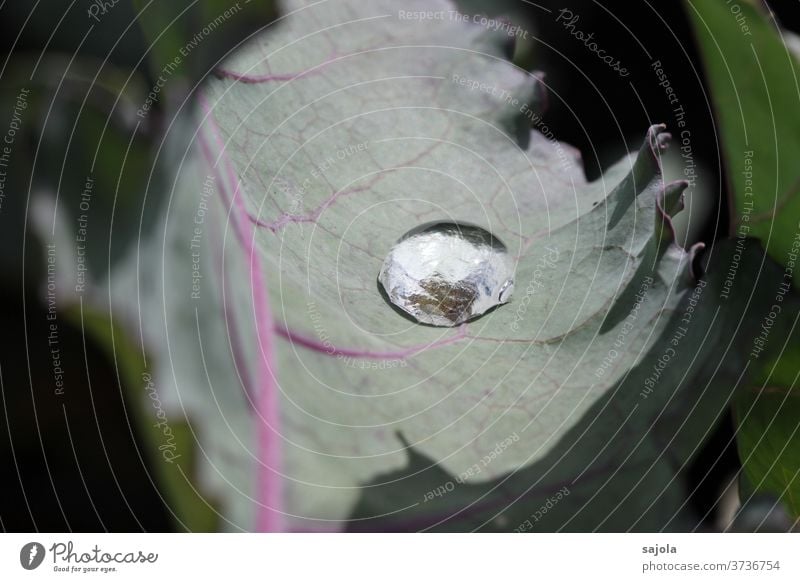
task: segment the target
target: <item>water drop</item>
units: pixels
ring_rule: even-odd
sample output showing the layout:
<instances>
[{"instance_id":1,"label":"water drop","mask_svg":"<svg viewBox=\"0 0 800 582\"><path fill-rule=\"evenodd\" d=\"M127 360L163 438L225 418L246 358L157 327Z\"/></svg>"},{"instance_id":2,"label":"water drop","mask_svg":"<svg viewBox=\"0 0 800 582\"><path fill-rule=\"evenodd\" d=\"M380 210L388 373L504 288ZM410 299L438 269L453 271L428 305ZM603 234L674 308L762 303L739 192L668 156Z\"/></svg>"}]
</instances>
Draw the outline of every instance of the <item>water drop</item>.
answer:
<instances>
[{"instance_id":1,"label":"water drop","mask_svg":"<svg viewBox=\"0 0 800 582\"><path fill-rule=\"evenodd\" d=\"M383 263L378 279L391 302L420 322L437 326L454 326L479 316L495 306L509 301L513 292L514 263L504 244L487 230L471 224L448 221L438 221L421 225L406 233L391 249Z\"/></svg>"}]
</instances>

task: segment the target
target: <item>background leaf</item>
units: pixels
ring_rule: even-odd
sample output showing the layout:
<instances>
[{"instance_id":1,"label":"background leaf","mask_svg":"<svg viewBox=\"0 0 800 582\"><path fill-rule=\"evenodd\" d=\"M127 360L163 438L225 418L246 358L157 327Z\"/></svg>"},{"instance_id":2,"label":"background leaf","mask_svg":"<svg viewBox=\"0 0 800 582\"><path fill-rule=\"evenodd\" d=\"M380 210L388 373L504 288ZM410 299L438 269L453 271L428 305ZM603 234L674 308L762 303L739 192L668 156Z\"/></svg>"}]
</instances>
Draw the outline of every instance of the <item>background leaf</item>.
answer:
<instances>
[{"instance_id":1,"label":"background leaf","mask_svg":"<svg viewBox=\"0 0 800 582\"><path fill-rule=\"evenodd\" d=\"M800 118L789 113L800 107L797 61L779 34L776 23L769 20L755 2L741 2L733 9L725 2L696 2L685 0L703 56L719 126L722 146L726 158L729 185L734 199L731 233L759 238L774 261L786 265L793 248L800 220L800 172L795 161L800 155Z\"/></svg>"},{"instance_id":2,"label":"background leaf","mask_svg":"<svg viewBox=\"0 0 800 582\"><path fill-rule=\"evenodd\" d=\"M278 14L273 0L250 0L238 2L227 0L195 0L187 5L153 0L132 0L137 10L137 20L148 42L148 62L154 79L162 78L167 85L174 86L177 82L185 92L211 72L228 53L242 43L253 33L269 24Z\"/></svg>"},{"instance_id":3,"label":"background leaf","mask_svg":"<svg viewBox=\"0 0 800 582\"><path fill-rule=\"evenodd\" d=\"M789 112L797 111L800 100L797 59L772 14L756 3L744 2L733 7L723 2L687 2L687 8L694 24L707 71L727 164L728 181L733 194L735 211L732 230L741 246L747 236L758 238L772 259L784 267L769 279L771 287L762 285L764 262L756 260L739 269L740 257L732 255L730 285L753 284L754 304L762 315L748 327L741 327L739 332L749 341L741 347L749 366L747 387L740 390L733 407L738 425L737 443L744 468L742 491L745 502L757 492L768 492L783 500L794 519L800 516L797 501L800 484L800 460L794 453L800 445L800 405L796 399L797 367L800 339L796 333L798 306L789 287L798 285L794 272L800 245L800 174L796 161L800 152L800 119Z\"/></svg>"}]
</instances>

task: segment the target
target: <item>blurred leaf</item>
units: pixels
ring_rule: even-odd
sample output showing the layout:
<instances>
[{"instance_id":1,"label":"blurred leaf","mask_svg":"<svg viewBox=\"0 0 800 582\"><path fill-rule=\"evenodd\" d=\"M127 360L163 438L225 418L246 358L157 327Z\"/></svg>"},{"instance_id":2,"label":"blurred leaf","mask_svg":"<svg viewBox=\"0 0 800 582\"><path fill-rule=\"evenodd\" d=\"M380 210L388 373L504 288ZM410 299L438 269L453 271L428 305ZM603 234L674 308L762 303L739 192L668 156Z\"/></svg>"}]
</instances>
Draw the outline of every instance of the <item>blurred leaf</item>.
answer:
<instances>
[{"instance_id":1,"label":"blurred leaf","mask_svg":"<svg viewBox=\"0 0 800 582\"><path fill-rule=\"evenodd\" d=\"M183 90L189 90L199 81L212 72L221 60L247 40L250 35L268 25L278 15L274 0L194 0L189 4L151 0L132 0L138 12L137 19L149 43L148 58L153 79L171 85L182 80ZM160 88L160 82L153 90L157 92Z\"/></svg>"},{"instance_id":2,"label":"blurred leaf","mask_svg":"<svg viewBox=\"0 0 800 582\"><path fill-rule=\"evenodd\" d=\"M139 424L146 448L145 454L152 462L155 480L166 501L165 505L175 521L177 529L195 532L212 532L218 529L218 516L210 500L202 496L195 480L196 476L197 456L190 424L179 418L169 418L163 409L141 348L128 339L129 335L102 312L84 308L74 308L66 315L106 349L106 355L115 365L119 382L126 392L126 400L134 405L133 416Z\"/></svg>"},{"instance_id":3,"label":"blurred leaf","mask_svg":"<svg viewBox=\"0 0 800 582\"><path fill-rule=\"evenodd\" d=\"M15 140L2 175L3 196L0 214L4 283L39 290L39 276L46 269L40 244L54 245L59 307L76 309L81 300L85 306L86 332L107 345L123 369L122 386L141 387L143 370L124 332L100 315L108 308L106 286L122 256L137 256L136 241L150 235L169 193L168 184L188 142L180 116L171 108L161 108L153 115L141 113L154 84L140 68L148 53L129 2L60 3L23 5L4 4L0 9L0 21L11 57L5 62L0 93L0 114L15 123ZM186 54L187 65L178 73L187 88L202 77L211 64L273 17L270 2L247 0L241 3L194 2L170 31L183 27L186 37L167 35L163 38L180 43L166 44L155 54L163 56L169 47ZM171 437L183 458L173 466L160 459L163 436L153 425L150 394L131 391L135 420L142 422L159 480L181 526L196 531L217 529L217 515L207 501L201 483L194 483L196 445L190 420L174 412L170 423ZM160 3L148 13L169 15L173 3ZM20 90L25 97L22 110L17 112ZM161 71L163 63L155 62L150 70ZM169 151L161 151L164 139L170 143Z\"/></svg>"},{"instance_id":4,"label":"blurred leaf","mask_svg":"<svg viewBox=\"0 0 800 582\"><path fill-rule=\"evenodd\" d=\"M22 54L31 54L37 57L41 56L63 55L97 59L120 69L145 71L143 58L146 48L141 32L135 24L135 12L129 2L119 0L115 2L88 0L81 2L70 0L47 0L47 2L4 2L0 7L0 44L4 52L16 57ZM31 69L35 80L40 80L48 74L45 70Z\"/></svg>"},{"instance_id":5,"label":"blurred leaf","mask_svg":"<svg viewBox=\"0 0 800 582\"><path fill-rule=\"evenodd\" d=\"M733 228L740 242L746 235L758 238L782 270L770 265L766 271L757 263L741 267L735 255L730 262L730 285L756 285L752 292L761 315L749 326L741 326L737 332L747 340L743 348L749 367L747 388L741 389L733 405L738 424L737 443L744 468L742 491L746 498L758 491L771 493L783 500L794 517L800 515L799 445L800 407L796 390L800 336L796 330L799 305L789 285L799 286L794 274L800 247L800 172L796 161L800 155L800 118L793 114L800 105L797 60L770 14L756 3L743 2L733 5L720 1L686 2L705 63L727 162L728 180L734 196L735 222ZM763 284L767 272L772 273L769 286Z\"/></svg>"},{"instance_id":6,"label":"blurred leaf","mask_svg":"<svg viewBox=\"0 0 800 582\"><path fill-rule=\"evenodd\" d=\"M774 22L770 22L757 3L743 2L732 4L719 0L700 1L686 0L687 11L693 24L703 58L727 163L728 180L733 197L734 221L732 232L760 239L773 259L784 266L795 261L798 250L796 239L800 225L800 170L796 162L800 155L800 116L792 114L800 107L798 63L780 35Z\"/></svg>"},{"instance_id":7,"label":"blurred leaf","mask_svg":"<svg viewBox=\"0 0 800 582\"><path fill-rule=\"evenodd\" d=\"M785 502L786 508L794 518L800 518L800 419L798 415L800 392L797 386L797 360L793 359L794 365L783 365L784 371L792 367L795 377L787 384L779 381L780 369L775 375L773 386L768 383L769 377L754 387L739 394L735 401L735 415L738 427L737 443L743 464L745 483L744 497L749 498L757 492L768 492ZM798 339L796 335L791 340L796 344Z\"/></svg>"},{"instance_id":8,"label":"blurred leaf","mask_svg":"<svg viewBox=\"0 0 800 582\"><path fill-rule=\"evenodd\" d=\"M800 299L786 276L786 269L775 264L767 257L761 261L754 257L750 262L742 262L740 275L751 284L744 289L753 296L749 301L749 311L757 315L753 319L738 326L741 360L749 367L746 381L737 393L733 403L734 416L737 426L737 445L743 468L740 491L744 503L761 493L768 493L784 502L788 513L795 518L800 517L800 453L800 404L798 388L800 373L797 363L800 350Z\"/></svg>"},{"instance_id":9,"label":"blurred leaf","mask_svg":"<svg viewBox=\"0 0 800 582\"><path fill-rule=\"evenodd\" d=\"M51 192L56 204L49 219L41 218L41 238L48 241L53 238L55 225L60 221L73 233L69 254L80 255L87 279L102 279L108 267L127 252L131 243L152 225L149 215L158 211L161 196L153 195L146 201L143 194L151 174L153 139L137 124L134 105L143 99L145 83L141 77L90 58L69 58L49 54L41 59L20 55L10 61L4 83L28 91L28 102L13 153L16 162L9 170L19 191L13 197L17 205L14 214L7 217L19 230L27 223L26 210L36 196ZM35 161L35 170L25 176L25 161ZM28 78L34 66L39 73L32 81Z\"/></svg>"},{"instance_id":10,"label":"blurred leaf","mask_svg":"<svg viewBox=\"0 0 800 582\"><path fill-rule=\"evenodd\" d=\"M36 283L43 272L39 241L26 230L25 216L32 179L33 168L31 151L32 133L28 128L36 121L41 101L41 95L31 91L30 87L21 82L17 83L10 80L0 84L0 119L7 120L8 124L0 129L0 198L0 245L4 250L0 255L0 267L4 275L3 285L17 285L22 280L23 268L30 282ZM14 134L9 136L12 123L15 127ZM27 255L22 252L24 247L31 250ZM5 142L7 135L12 143ZM14 290L20 292L21 286Z\"/></svg>"}]
</instances>

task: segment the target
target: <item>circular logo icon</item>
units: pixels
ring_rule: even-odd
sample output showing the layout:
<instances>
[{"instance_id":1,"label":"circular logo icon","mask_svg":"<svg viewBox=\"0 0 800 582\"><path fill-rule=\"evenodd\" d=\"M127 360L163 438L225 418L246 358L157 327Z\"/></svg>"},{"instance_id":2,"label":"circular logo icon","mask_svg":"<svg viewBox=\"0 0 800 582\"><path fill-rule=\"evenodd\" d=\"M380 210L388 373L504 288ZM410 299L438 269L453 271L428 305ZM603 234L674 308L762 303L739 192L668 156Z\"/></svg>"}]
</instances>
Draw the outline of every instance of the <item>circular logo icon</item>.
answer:
<instances>
[{"instance_id":1,"label":"circular logo icon","mask_svg":"<svg viewBox=\"0 0 800 582\"><path fill-rule=\"evenodd\" d=\"M43 545L37 542L29 542L23 546L20 552L20 562L23 568L27 570L32 570L40 566L44 559L45 555L45 549Z\"/></svg>"}]
</instances>

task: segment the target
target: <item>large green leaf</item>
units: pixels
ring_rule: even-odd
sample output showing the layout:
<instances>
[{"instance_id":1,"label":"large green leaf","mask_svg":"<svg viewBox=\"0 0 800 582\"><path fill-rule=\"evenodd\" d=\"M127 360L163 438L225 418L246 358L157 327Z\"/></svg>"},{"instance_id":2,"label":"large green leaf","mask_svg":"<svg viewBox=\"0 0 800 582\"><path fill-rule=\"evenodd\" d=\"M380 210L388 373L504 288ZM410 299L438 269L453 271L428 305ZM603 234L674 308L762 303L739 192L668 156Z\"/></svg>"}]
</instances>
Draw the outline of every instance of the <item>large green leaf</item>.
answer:
<instances>
[{"instance_id":1,"label":"large green leaf","mask_svg":"<svg viewBox=\"0 0 800 582\"><path fill-rule=\"evenodd\" d=\"M743 459L747 490L750 495L758 491L774 493L784 501L790 514L797 518L800 514L800 442L800 422L796 413L800 394L794 381L794 388L765 386L755 389L736 399L736 414L740 432L738 444Z\"/></svg>"},{"instance_id":2,"label":"large green leaf","mask_svg":"<svg viewBox=\"0 0 800 582\"><path fill-rule=\"evenodd\" d=\"M764 267L753 260L743 265L743 276L754 283L751 290L753 300L750 310L757 316L740 326L742 360L748 367L748 382L742 387L734 401L734 415L737 425L737 443L743 466L743 474L740 488L745 502L760 493L768 493L782 500L790 516L796 520L800 517L800 406L798 354L800 350L800 301L786 276L786 267L771 264L768 258Z\"/></svg>"},{"instance_id":3,"label":"large green leaf","mask_svg":"<svg viewBox=\"0 0 800 582\"><path fill-rule=\"evenodd\" d=\"M730 261L729 289L736 285L755 286L753 294L759 315L750 326L742 326L736 331L746 340L741 352L748 365L747 388L742 389L733 406L738 424L737 442L744 467L742 489L746 497L755 492L769 492L783 499L795 519L799 516L797 499L800 494L800 460L795 453L799 444L800 408L796 397L797 367L800 339L795 332L798 310L789 287L799 285L794 273L800 245L800 171L796 162L800 152L800 120L794 113L800 104L797 55L791 50L792 36L784 34L760 4L753 2L733 4L717 1L698 2L686 1L705 63L727 165L728 181L732 193L733 229L741 245L746 235L759 239L773 260L784 267L770 279L770 287L763 286L764 271L751 265L739 270L739 260Z\"/></svg>"},{"instance_id":4,"label":"large green leaf","mask_svg":"<svg viewBox=\"0 0 800 582\"><path fill-rule=\"evenodd\" d=\"M732 193L733 233L760 239L774 260L784 265L796 259L797 247L793 246L800 227L800 170L796 162L800 154L800 117L793 114L800 106L800 71L796 59L775 25L755 2L727 3L721 0L700 1L686 0L687 10L693 23L703 58L717 118L722 147L726 157L729 187Z\"/></svg>"},{"instance_id":5,"label":"large green leaf","mask_svg":"<svg viewBox=\"0 0 800 582\"><path fill-rule=\"evenodd\" d=\"M143 241L139 254L112 278L112 297L162 355L156 382L165 402L197 419L195 435L207 461L206 482L225 498L229 528L335 529L369 523L381 513L398 511L379 476L412 468L397 485L415 493L422 520L378 522L388 529L427 527L443 516L452 529L471 529L490 522L495 529L513 529L566 483L570 491L546 525L548 529L649 529L686 527L679 471L723 410L730 387L692 393L680 377L643 397L642 383L673 340L686 346L683 357L695 357L708 330L697 323L691 340L675 339L675 322L692 296L691 257L673 244L668 214L679 210L683 183L663 184L657 156L667 140L661 126L651 127L641 151L615 165L597 183L586 183L575 151L533 130L544 82L506 63L508 36L451 17L449 3L340 2L295 5L276 33L257 37L228 61L203 90L196 156L190 150L172 185L172 198L155 236ZM398 315L379 294L376 279L383 258L396 239L420 223L442 217L480 224L502 239L518 258L516 295L511 302L456 330L420 326ZM425 492L446 475L460 476L504 515L460 518L461 498L452 495L449 509L422 504ZM520 504L503 488L486 485L512 472ZM399 12L442 10L442 19L418 20ZM434 480L411 477L434 462Z\"/></svg>"}]
</instances>

